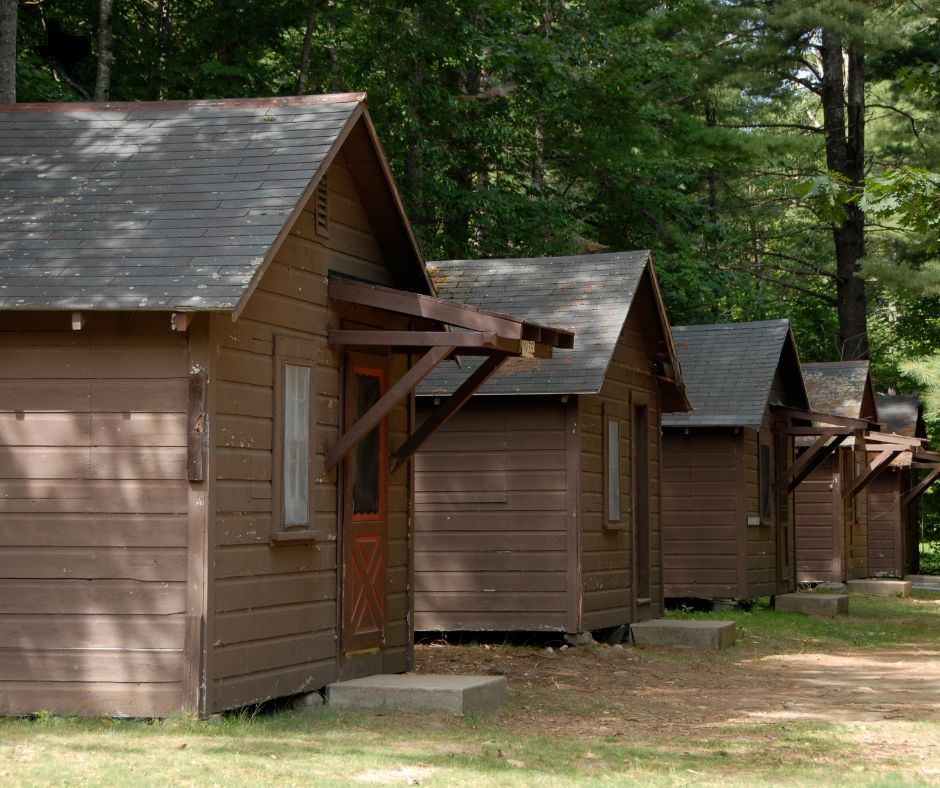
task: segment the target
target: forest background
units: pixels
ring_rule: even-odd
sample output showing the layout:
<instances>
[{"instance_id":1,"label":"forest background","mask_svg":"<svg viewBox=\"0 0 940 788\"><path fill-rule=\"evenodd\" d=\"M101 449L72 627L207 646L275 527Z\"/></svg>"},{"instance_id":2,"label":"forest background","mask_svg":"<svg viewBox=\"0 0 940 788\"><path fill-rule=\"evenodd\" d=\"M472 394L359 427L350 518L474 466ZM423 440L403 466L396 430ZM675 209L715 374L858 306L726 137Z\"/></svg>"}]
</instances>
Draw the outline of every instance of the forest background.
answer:
<instances>
[{"instance_id":1,"label":"forest background","mask_svg":"<svg viewBox=\"0 0 940 788\"><path fill-rule=\"evenodd\" d=\"M790 318L803 361L870 358L877 392L921 393L935 446L940 435L940 8L917 0L409 0L0 0L0 101L162 100L364 91L426 259L532 256L652 248L672 324ZM924 495L928 529L940 537L940 492Z\"/></svg>"}]
</instances>

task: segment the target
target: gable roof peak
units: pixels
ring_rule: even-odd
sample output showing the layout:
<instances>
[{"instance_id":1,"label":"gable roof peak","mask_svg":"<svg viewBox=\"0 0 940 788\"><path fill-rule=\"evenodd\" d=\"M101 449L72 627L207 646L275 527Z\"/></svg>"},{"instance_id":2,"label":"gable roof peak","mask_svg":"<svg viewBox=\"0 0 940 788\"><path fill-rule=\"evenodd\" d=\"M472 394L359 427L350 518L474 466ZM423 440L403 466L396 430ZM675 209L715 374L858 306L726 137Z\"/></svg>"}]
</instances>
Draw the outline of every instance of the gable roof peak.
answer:
<instances>
[{"instance_id":1,"label":"gable roof peak","mask_svg":"<svg viewBox=\"0 0 940 788\"><path fill-rule=\"evenodd\" d=\"M351 170L364 172L372 185L366 208L375 214L374 231L385 255L408 285L421 292L432 292L418 248L367 111L363 92L314 96L163 102L0 106L0 265L2 310L98 310L227 311L236 316L342 146L356 144Z\"/></svg>"},{"instance_id":2,"label":"gable roof peak","mask_svg":"<svg viewBox=\"0 0 940 788\"><path fill-rule=\"evenodd\" d=\"M691 413L664 413L663 426L739 427L760 425L772 394L776 375L780 370L796 379L786 395L794 401L785 403L797 407L805 407L807 403L801 380L796 348L788 318L770 320L671 327L682 369L683 378L694 409Z\"/></svg>"},{"instance_id":3,"label":"gable roof peak","mask_svg":"<svg viewBox=\"0 0 940 788\"><path fill-rule=\"evenodd\" d=\"M525 319L574 331L575 349L555 351L552 359L508 362L483 387L481 394L595 394L600 390L626 319L644 275L648 275L670 354L674 354L649 250L637 250L565 256L464 260L429 261L428 268L440 296L450 298L482 308L516 315ZM467 369L438 370L420 385L419 395L450 394L473 369L473 361L468 359ZM681 380L676 369L676 387L681 390Z\"/></svg>"}]
</instances>

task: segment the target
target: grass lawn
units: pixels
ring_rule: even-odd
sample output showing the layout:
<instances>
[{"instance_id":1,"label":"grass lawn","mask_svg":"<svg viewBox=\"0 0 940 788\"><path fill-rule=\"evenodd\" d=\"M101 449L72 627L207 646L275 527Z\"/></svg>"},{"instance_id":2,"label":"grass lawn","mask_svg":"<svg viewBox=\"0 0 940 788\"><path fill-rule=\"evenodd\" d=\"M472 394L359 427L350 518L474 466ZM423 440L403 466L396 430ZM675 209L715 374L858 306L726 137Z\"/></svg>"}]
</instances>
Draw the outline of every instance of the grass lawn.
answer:
<instances>
[{"instance_id":1,"label":"grass lawn","mask_svg":"<svg viewBox=\"0 0 940 788\"><path fill-rule=\"evenodd\" d=\"M0 784L218 785L233 784L587 785L635 782L652 785L765 785L930 785L940 780L940 595L920 594L911 600L853 597L851 616L833 621L776 613L759 604L749 611L721 612L718 617L735 619L739 626L739 645L718 654L695 654L670 650L602 647L560 650L505 645L418 647L420 667L438 669L445 663L474 670L500 669L510 677L510 707L490 718L468 719L429 714L354 713L319 707L303 712L238 713L207 720L124 721L62 719L39 713L35 719L0 720ZM819 668L834 655L859 673L865 696L838 685L844 670ZM878 677L886 681L923 680L899 703L890 692L879 694ZM811 668L821 683L806 680Z\"/></svg>"}]
</instances>

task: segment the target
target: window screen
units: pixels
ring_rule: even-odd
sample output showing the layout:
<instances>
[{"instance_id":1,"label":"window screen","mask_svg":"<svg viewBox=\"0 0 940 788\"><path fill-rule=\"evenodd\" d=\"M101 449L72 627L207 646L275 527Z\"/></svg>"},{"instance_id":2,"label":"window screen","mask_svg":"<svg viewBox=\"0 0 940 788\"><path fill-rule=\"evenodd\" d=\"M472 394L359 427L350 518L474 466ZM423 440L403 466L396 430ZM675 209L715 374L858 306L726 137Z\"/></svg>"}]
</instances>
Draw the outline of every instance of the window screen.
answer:
<instances>
[{"instance_id":1,"label":"window screen","mask_svg":"<svg viewBox=\"0 0 940 788\"><path fill-rule=\"evenodd\" d=\"M284 413L283 426L284 432L283 481L284 525L300 525L309 523L309 457L310 371L309 367L285 363L284 372Z\"/></svg>"},{"instance_id":2,"label":"window screen","mask_svg":"<svg viewBox=\"0 0 940 788\"><path fill-rule=\"evenodd\" d=\"M606 477L607 521L612 522L619 522L621 518L620 483L620 425L618 420L608 419L606 423L606 445L605 449L606 461Z\"/></svg>"}]
</instances>

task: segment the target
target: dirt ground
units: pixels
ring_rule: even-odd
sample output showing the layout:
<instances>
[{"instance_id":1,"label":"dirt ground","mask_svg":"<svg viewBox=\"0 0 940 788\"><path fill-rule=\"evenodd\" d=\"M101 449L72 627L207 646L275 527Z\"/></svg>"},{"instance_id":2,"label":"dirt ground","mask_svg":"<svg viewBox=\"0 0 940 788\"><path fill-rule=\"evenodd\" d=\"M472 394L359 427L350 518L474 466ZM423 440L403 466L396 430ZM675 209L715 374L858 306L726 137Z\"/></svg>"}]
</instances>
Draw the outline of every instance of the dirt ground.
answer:
<instances>
[{"instance_id":1,"label":"dirt ground","mask_svg":"<svg viewBox=\"0 0 940 788\"><path fill-rule=\"evenodd\" d=\"M704 727L746 724L750 722L820 721L865 724L885 720L919 721L940 719L940 649L921 648L768 654L746 646L729 659L686 651L605 646L535 649L498 645L460 646L433 644L416 646L417 672L503 674L508 678L511 702L500 716L501 724L533 734L576 736L613 735L647 739L662 734L691 733Z\"/></svg>"}]
</instances>

